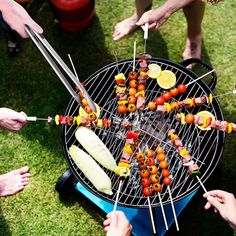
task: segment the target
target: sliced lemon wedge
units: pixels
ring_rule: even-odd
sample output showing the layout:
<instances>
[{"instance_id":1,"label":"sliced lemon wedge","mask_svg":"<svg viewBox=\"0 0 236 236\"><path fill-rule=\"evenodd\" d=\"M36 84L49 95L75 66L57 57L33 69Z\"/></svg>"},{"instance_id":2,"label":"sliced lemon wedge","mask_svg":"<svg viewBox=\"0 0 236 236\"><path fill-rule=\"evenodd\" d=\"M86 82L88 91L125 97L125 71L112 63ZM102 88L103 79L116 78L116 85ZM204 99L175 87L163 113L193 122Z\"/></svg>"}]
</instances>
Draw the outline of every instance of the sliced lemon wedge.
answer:
<instances>
[{"instance_id":1,"label":"sliced lemon wedge","mask_svg":"<svg viewBox=\"0 0 236 236\"><path fill-rule=\"evenodd\" d=\"M200 126L196 124L197 127L202 130L211 130L211 126L209 126L205 128L204 127L206 124L208 118L211 117L213 122L214 120L215 122L215 117L211 112L207 111L200 111L202 112L198 112L197 115L202 117L203 121L204 124Z\"/></svg>"},{"instance_id":2,"label":"sliced lemon wedge","mask_svg":"<svg viewBox=\"0 0 236 236\"><path fill-rule=\"evenodd\" d=\"M149 69L147 73L150 78L155 79L160 75L161 71L162 71L160 66L156 64L149 64L148 66L148 70Z\"/></svg>"},{"instance_id":3,"label":"sliced lemon wedge","mask_svg":"<svg viewBox=\"0 0 236 236\"><path fill-rule=\"evenodd\" d=\"M168 70L163 70L157 78L157 82L160 87L164 89L169 89L173 87L176 83L176 77L175 75L172 71Z\"/></svg>"}]
</instances>

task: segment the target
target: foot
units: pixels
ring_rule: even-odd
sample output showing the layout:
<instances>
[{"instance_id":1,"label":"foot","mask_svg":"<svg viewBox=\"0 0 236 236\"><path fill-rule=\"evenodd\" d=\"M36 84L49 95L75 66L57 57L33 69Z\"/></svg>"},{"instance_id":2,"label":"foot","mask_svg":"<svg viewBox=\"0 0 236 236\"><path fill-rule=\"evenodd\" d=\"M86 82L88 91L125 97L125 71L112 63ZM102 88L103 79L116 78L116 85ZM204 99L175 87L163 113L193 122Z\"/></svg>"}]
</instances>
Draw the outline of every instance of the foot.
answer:
<instances>
[{"instance_id":1,"label":"foot","mask_svg":"<svg viewBox=\"0 0 236 236\"><path fill-rule=\"evenodd\" d=\"M121 39L138 28L138 25L137 27L136 22L138 21L138 17L135 13L134 15L116 24L115 29L112 36L113 38L113 40L117 41Z\"/></svg>"},{"instance_id":2,"label":"foot","mask_svg":"<svg viewBox=\"0 0 236 236\"><path fill-rule=\"evenodd\" d=\"M22 191L29 182L29 178L30 176L29 172L29 168L26 166L15 170L14 170L2 175L0 175L0 197L6 197L4 196L14 195L19 192Z\"/></svg>"}]
</instances>

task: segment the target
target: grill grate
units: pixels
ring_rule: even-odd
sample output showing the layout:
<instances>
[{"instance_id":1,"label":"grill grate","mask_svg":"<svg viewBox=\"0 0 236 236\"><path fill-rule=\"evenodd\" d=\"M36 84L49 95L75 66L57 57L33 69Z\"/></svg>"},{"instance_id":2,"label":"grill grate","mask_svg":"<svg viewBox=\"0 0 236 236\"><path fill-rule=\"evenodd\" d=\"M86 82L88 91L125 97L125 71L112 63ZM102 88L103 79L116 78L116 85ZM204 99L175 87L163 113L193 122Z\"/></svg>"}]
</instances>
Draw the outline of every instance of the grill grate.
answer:
<instances>
[{"instance_id":1,"label":"grill grate","mask_svg":"<svg viewBox=\"0 0 236 236\"><path fill-rule=\"evenodd\" d=\"M201 173L200 179L204 183L215 168L221 156L226 135L218 130L206 131L202 131L193 125L182 125L174 119L174 115L180 111L173 111L169 114L161 115L155 112L144 110L144 111L136 113L141 121L141 129L146 131L141 143L151 148L155 145L160 144L164 149L169 162L169 168L172 174L173 180L170 186L173 200L176 201L190 194L198 188L199 184L196 178L191 177L187 172L187 168L181 165L181 159L174 147L167 139L167 131L171 128L176 129L176 132L182 139L186 149L191 153L195 162L199 165ZM118 119L125 119L117 113L117 102L115 97L114 80L114 76L118 73L122 72L127 76L132 69L133 63L132 59L127 59L114 63L110 64L99 70L88 78L85 82L86 89L93 99L101 108L101 118L107 118L114 117ZM72 144L79 145L75 138L76 126L63 126L63 140L65 157L72 171L77 178L86 188L97 196L114 204L119 184L119 178L109 170L103 169L111 179L113 185L112 189L114 194L111 196L98 192L78 169L68 153L68 149ZM130 207L143 207L148 208L148 203L147 198L143 196L137 164L133 158L132 163L131 176L124 181L119 198L118 204ZM124 137L126 131L113 128L93 128L94 131L106 145L118 163L125 143ZM197 75L178 64L163 59L153 58L148 62L158 64L163 70L167 69L176 74L177 84L183 83L186 84L195 79ZM208 95L213 91L202 81L197 81L188 88L186 93L177 97L177 101L189 97ZM216 100L211 104L205 105L182 111L195 114L201 110L207 110L211 112L215 115L216 119L223 120L223 116L218 102ZM147 101L153 100L163 92L157 84L155 80L149 79L147 83L146 92ZM77 116L79 107L75 100L72 98L67 107L66 115ZM170 201L167 189L164 187L161 193L162 203L167 205ZM154 194L150 199L152 206L159 206L158 194ZM125 118L136 118L128 114ZM138 68L138 60L136 60L136 68Z\"/></svg>"}]
</instances>

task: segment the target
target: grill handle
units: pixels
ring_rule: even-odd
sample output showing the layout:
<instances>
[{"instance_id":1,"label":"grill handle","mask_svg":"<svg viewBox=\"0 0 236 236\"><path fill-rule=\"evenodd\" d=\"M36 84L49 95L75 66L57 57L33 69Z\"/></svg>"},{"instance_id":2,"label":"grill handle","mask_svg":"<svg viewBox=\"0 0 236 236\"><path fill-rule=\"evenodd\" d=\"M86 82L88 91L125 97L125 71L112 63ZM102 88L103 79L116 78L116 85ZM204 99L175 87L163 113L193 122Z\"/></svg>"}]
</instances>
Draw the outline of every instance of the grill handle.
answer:
<instances>
[{"instance_id":1,"label":"grill handle","mask_svg":"<svg viewBox=\"0 0 236 236\"><path fill-rule=\"evenodd\" d=\"M185 67L189 66L191 64L197 64L201 66L210 71L214 69L211 66L197 58L190 58L188 59L187 59L181 62L182 63L179 63ZM211 73L211 79L208 85L212 91L215 87L217 82L217 76L215 72L215 71Z\"/></svg>"}]
</instances>

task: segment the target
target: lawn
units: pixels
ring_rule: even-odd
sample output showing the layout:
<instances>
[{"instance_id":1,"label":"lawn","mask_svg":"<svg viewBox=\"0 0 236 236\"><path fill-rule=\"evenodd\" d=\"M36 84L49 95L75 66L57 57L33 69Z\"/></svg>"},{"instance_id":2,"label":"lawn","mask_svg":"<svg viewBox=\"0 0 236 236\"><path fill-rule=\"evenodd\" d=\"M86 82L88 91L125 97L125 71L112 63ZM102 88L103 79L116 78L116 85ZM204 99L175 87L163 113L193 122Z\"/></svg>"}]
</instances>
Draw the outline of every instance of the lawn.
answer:
<instances>
[{"instance_id":1,"label":"lawn","mask_svg":"<svg viewBox=\"0 0 236 236\"><path fill-rule=\"evenodd\" d=\"M31 178L30 183L25 190L16 196L0 199L0 236L41 236L48 235L52 236L83 235L104 235L102 225L105 215L89 201L81 196L75 191L71 191L67 197L61 198L55 190L55 183L68 167L63 155L61 140L61 128L54 125L48 125L43 122L29 122L23 130L16 134L0 130L0 169L1 173L26 165L30 166ZM118 43L113 41L111 36L114 24L134 12L134 1L109 0L96 0L96 16L91 27L81 32L69 33L59 27L50 8L48 1L40 0L33 0L28 8L31 15L44 29L44 35L61 57L69 64L67 53L71 54L80 79L83 80L103 66L115 61L114 52L117 54L118 60L132 57L132 49L133 41L137 40L137 51L142 53L143 45L143 32L139 30ZM70 99L69 94L30 39L24 40L20 39L21 53L15 58L8 58L6 51L6 45L3 33L0 31L0 107L8 107L20 111L24 111L30 116L47 117L48 115L63 114ZM206 11L203 23L203 52L202 59L215 68L219 79L213 93L220 94L232 91L236 82L235 70L236 66L236 20L235 16L236 8L236 0L227 0L216 6L207 5ZM213 235L227 236L234 235L228 225L212 212L205 212L203 207L205 203L202 197L202 189L198 193L179 217L180 232L176 233L174 225L166 235L215 236ZM181 10L170 18L160 31L151 33L147 45L147 52L154 56L167 59L176 62L180 62L185 41L186 23ZM225 148L221 159L215 171L206 183L206 189L222 189L236 193L236 163L235 159L236 149L236 134L228 134L226 138ZM236 96L230 95L218 97L225 119L236 123ZM154 1L154 6L158 5L161 1Z\"/></svg>"}]
</instances>

